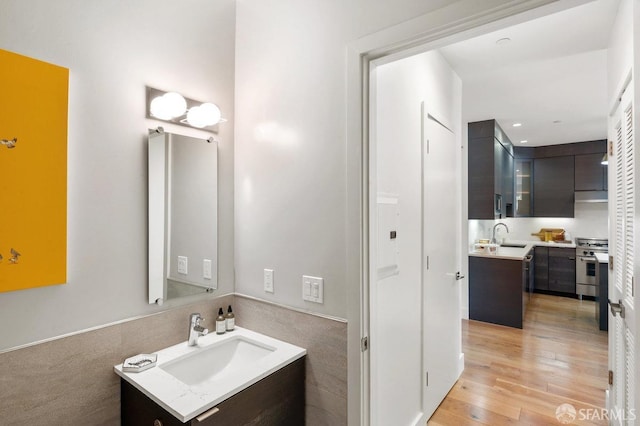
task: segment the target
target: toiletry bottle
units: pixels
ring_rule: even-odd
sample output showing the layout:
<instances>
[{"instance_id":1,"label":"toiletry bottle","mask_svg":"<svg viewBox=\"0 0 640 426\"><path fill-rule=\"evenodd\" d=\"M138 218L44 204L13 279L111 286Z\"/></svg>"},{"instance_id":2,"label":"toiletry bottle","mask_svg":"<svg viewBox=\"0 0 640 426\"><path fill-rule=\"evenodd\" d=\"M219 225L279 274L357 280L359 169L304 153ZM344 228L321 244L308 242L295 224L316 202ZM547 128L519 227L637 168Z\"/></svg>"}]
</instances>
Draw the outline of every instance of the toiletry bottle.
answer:
<instances>
[{"instance_id":1,"label":"toiletry bottle","mask_svg":"<svg viewBox=\"0 0 640 426\"><path fill-rule=\"evenodd\" d=\"M230 304L228 307L227 314L225 315L226 327L226 331L230 331L234 330L235 324L235 315L234 315Z\"/></svg>"},{"instance_id":2,"label":"toiletry bottle","mask_svg":"<svg viewBox=\"0 0 640 426\"><path fill-rule=\"evenodd\" d=\"M223 310L222 308L219 308L218 317L217 315L216 322L216 333L219 334L224 334L226 330L226 323L224 315Z\"/></svg>"}]
</instances>

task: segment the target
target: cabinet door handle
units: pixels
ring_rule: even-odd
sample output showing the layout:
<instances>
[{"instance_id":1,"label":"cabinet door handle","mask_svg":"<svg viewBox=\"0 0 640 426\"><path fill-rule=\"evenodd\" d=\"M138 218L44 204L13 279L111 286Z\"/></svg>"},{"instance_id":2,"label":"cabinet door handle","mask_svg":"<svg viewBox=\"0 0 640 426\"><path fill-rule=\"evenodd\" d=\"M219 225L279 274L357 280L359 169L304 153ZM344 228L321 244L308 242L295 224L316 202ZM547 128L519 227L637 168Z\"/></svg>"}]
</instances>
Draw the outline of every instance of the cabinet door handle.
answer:
<instances>
[{"instance_id":1,"label":"cabinet door handle","mask_svg":"<svg viewBox=\"0 0 640 426\"><path fill-rule=\"evenodd\" d=\"M198 422L202 422L211 416L219 412L220 411L218 407L215 407L207 411L196 417L196 419Z\"/></svg>"},{"instance_id":2,"label":"cabinet door handle","mask_svg":"<svg viewBox=\"0 0 640 426\"><path fill-rule=\"evenodd\" d=\"M572 260L576 260L576 258L574 257L570 257L567 259Z\"/></svg>"}]
</instances>

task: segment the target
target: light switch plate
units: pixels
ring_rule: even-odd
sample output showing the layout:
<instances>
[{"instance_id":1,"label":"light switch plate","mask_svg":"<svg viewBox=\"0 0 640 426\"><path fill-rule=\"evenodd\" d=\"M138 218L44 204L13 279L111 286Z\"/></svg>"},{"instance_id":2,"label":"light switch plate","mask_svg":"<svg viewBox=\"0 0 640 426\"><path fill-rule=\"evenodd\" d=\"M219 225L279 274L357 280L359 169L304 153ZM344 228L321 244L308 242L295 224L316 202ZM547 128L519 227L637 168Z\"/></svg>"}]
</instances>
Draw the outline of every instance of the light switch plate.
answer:
<instances>
[{"instance_id":1,"label":"light switch plate","mask_svg":"<svg viewBox=\"0 0 640 426\"><path fill-rule=\"evenodd\" d=\"M270 293L274 293L274 270L270 269L264 269L264 280L263 278L264 286L264 291Z\"/></svg>"},{"instance_id":2,"label":"light switch plate","mask_svg":"<svg viewBox=\"0 0 640 426\"><path fill-rule=\"evenodd\" d=\"M177 272L180 274L187 275L188 273L188 258L185 256L178 256L178 261Z\"/></svg>"},{"instance_id":3,"label":"light switch plate","mask_svg":"<svg viewBox=\"0 0 640 426\"><path fill-rule=\"evenodd\" d=\"M203 259L203 278L206 279L212 279L212 260L208 259Z\"/></svg>"},{"instance_id":4,"label":"light switch plate","mask_svg":"<svg viewBox=\"0 0 640 426\"><path fill-rule=\"evenodd\" d=\"M319 277L307 276L302 276L302 296L303 300L304 300L316 303L323 303L324 286L324 282L323 278Z\"/></svg>"}]
</instances>

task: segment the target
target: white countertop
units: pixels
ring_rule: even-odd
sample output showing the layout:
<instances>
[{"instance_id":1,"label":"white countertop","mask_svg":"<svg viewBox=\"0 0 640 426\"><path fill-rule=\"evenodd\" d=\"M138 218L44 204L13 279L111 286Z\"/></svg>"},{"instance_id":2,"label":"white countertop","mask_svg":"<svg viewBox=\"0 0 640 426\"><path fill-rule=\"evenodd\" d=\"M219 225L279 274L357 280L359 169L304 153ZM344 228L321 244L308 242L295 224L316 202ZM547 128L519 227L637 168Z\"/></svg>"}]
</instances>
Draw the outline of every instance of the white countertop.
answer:
<instances>
[{"instance_id":1,"label":"white countertop","mask_svg":"<svg viewBox=\"0 0 640 426\"><path fill-rule=\"evenodd\" d=\"M550 242L527 240L508 240L502 243L505 244L517 244L524 245L524 248L514 247L504 247L502 246L498 247L495 253L479 252L473 250L473 247L469 252L469 256L495 258L513 260L523 260L532 248L537 246L548 247L575 248L576 246L573 241L569 243Z\"/></svg>"},{"instance_id":2,"label":"white countertop","mask_svg":"<svg viewBox=\"0 0 640 426\"><path fill-rule=\"evenodd\" d=\"M213 333L200 337L197 346L188 346L186 341L156 352L158 357L156 366L147 370L136 373L123 372L121 364L114 367L114 372L128 382L181 421L185 422L214 407L218 404L306 354L305 349L237 326L234 331L219 335ZM195 385L189 385L182 382L162 368L163 365L183 356L240 336L257 341L274 348L273 353L247 365L238 374Z\"/></svg>"},{"instance_id":3,"label":"white countertop","mask_svg":"<svg viewBox=\"0 0 640 426\"><path fill-rule=\"evenodd\" d=\"M594 257L595 256L598 263L602 263L607 264L609 263L609 257L608 253L594 253Z\"/></svg>"}]
</instances>

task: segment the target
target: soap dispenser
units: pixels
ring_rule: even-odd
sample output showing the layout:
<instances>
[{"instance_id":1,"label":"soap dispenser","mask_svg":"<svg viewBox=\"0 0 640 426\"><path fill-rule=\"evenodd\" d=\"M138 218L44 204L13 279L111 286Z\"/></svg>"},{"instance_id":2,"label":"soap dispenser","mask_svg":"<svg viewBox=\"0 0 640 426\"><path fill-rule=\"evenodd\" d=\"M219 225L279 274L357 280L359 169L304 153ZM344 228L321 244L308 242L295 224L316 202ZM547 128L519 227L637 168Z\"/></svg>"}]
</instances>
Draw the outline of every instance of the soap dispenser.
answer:
<instances>
[{"instance_id":1,"label":"soap dispenser","mask_svg":"<svg viewBox=\"0 0 640 426\"><path fill-rule=\"evenodd\" d=\"M230 304L228 307L227 314L225 315L226 327L226 331L230 331L234 330L235 324L235 316L232 310L232 308Z\"/></svg>"},{"instance_id":2,"label":"soap dispenser","mask_svg":"<svg viewBox=\"0 0 640 426\"><path fill-rule=\"evenodd\" d=\"M224 314L222 308L219 308L218 317L217 315L216 322L216 333L219 334L224 334L226 330L226 322Z\"/></svg>"}]
</instances>

